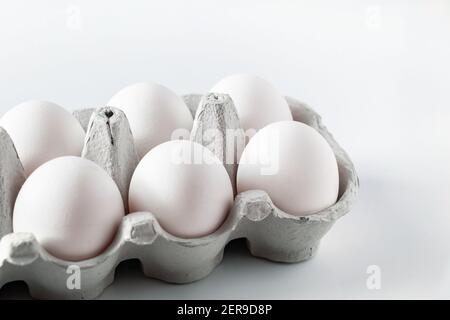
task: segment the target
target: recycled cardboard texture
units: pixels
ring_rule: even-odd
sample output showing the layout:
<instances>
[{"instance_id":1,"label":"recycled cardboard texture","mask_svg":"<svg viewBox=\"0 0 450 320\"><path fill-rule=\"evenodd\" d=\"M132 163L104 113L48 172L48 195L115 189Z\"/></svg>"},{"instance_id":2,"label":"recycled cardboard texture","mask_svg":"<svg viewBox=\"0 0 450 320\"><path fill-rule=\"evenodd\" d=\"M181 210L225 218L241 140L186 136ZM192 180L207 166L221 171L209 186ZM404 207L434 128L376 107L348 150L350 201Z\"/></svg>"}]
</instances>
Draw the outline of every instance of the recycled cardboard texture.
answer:
<instances>
[{"instance_id":1,"label":"recycled cardboard texture","mask_svg":"<svg viewBox=\"0 0 450 320\"><path fill-rule=\"evenodd\" d=\"M225 167L232 183L234 194L236 194L236 184L237 164L241 154L245 146L245 137L244 132L240 125L236 110L232 101L229 95L222 94L211 93L203 97L197 110L191 133L190 140L200 143L214 153L219 160L221 160Z\"/></svg>"},{"instance_id":2,"label":"recycled cardboard texture","mask_svg":"<svg viewBox=\"0 0 450 320\"><path fill-rule=\"evenodd\" d=\"M0 239L5 235L12 232L12 212L17 195L21 187L25 180L24 170L20 161L13 143L6 131L6 130L0 127Z\"/></svg>"},{"instance_id":3,"label":"recycled cardboard texture","mask_svg":"<svg viewBox=\"0 0 450 320\"><path fill-rule=\"evenodd\" d=\"M93 161L102 167L113 179L116 183L121 193L124 203L125 208L128 212L128 191L132 175L138 163L138 156L132 138L132 134L124 113L119 109L108 107L104 107L94 111L87 127L86 139L82 153L82 157Z\"/></svg>"},{"instance_id":4,"label":"recycled cardboard texture","mask_svg":"<svg viewBox=\"0 0 450 320\"><path fill-rule=\"evenodd\" d=\"M115 268L121 261L135 258L141 261L145 275L174 283L185 283L199 280L207 276L222 260L224 247L231 239L246 238L250 252L255 256L282 262L299 262L311 258L317 251L320 241L336 220L348 212L356 197L359 183L354 166L348 156L322 124L320 116L307 106L291 98L287 98L295 121L303 122L318 130L330 144L338 161L340 180L339 200L332 206L315 214L302 217L292 216L277 209L264 191L253 190L238 194L227 219L217 231L205 237L194 239L180 239L164 231L150 212L139 212L126 215L113 241L107 250L97 257L76 263L60 260L47 253L37 242L32 234L22 233L8 233L0 241L0 287L11 281L24 280L28 285L32 296L36 298L89 299L95 298L113 281ZM93 109L74 112L87 131L83 156L95 161L105 168L118 184L124 198L129 182L130 174L136 163L132 137L126 118L121 111L113 108L101 108L92 113ZM1 231L7 233L11 231L10 221L15 197L22 180L23 170L8 136L3 129L0 133L1 166L0 171ZM208 123L195 126L193 138L199 127L223 127L228 121L221 120L216 111L222 107L219 102L211 102L211 97L203 100L201 108L213 113L199 117ZM201 95L188 95L183 98L194 115ZM71 276L79 267L81 279L80 288L70 286ZM227 105L232 108L226 97L222 97ZM208 104L215 106L209 109Z\"/></svg>"}]
</instances>

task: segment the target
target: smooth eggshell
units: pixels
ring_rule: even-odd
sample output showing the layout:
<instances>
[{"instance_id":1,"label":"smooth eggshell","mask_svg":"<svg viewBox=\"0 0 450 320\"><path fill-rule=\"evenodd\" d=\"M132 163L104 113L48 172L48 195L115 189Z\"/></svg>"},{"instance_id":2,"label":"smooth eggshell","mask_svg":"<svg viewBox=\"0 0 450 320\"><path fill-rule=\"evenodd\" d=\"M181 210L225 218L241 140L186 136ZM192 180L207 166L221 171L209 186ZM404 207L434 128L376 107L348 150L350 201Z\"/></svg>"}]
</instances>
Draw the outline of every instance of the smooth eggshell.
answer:
<instances>
[{"instance_id":1,"label":"smooth eggshell","mask_svg":"<svg viewBox=\"0 0 450 320\"><path fill-rule=\"evenodd\" d=\"M267 81L257 76L246 74L236 74L227 77L218 82L209 92L225 93L230 95L234 103L242 126L244 130L258 130L271 123L286 120L292 120L292 115L289 107L285 99L279 91L271 84Z\"/></svg>"},{"instance_id":2,"label":"smooth eggshell","mask_svg":"<svg viewBox=\"0 0 450 320\"><path fill-rule=\"evenodd\" d=\"M69 155L76 156L80 155L83 147L85 135L84 130L76 119L65 109L53 103L44 101L28 101L16 106L4 114L0 120L0 124L9 134L14 144L27 176L42 164L57 157Z\"/></svg>"},{"instance_id":3,"label":"smooth eggshell","mask_svg":"<svg viewBox=\"0 0 450 320\"><path fill-rule=\"evenodd\" d=\"M141 161L138 165L131 180L129 195L130 212L143 211L148 211L154 214L162 227L171 234L182 238L192 238L204 236L213 233L223 222L233 202L233 192L229 177L224 167L211 151L197 143L185 140L177 140L164 143L152 149Z\"/></svg>"},{"instance_id":4,"label":"smooth eggshell","mask_svg":"<svg viewBox=\"0 0 450 320\"><path fill-rule=\"evenodd\" d=\"M108 105L121 109L127 117L133 134L138 154L141 158L150 150L157 145L170 140L174 131L178 129L186 129L187 135L192 127L193 121L192 116L188 108L182 99L177 95L166 87L153 83L138 83L124 88L117 93L109 100Z\"/></svg>"},{"instance_id":5,"label":"smooth eggshell","mask_svg":"<svg viewBox=\"0 0 450 320\"><path fill-rule=\"evenodd\" d=\"M271 124L256 133L244 150L240 160L237 176L237 188L239 192L255 189L263 190L267 192L276 206L287 213L299 216L308 215L326 208L334 204L337 199L339 188L339 178L337 162L330 146L324 138L314 129L302 123L293 121L284 121Z\"/></svg>"},{"instance_id":6,"label":"smooth eggshell","mask_svg":"<svg viewBox=\"0 0 450 320\"><path fill-rule=\"evenodd\" d=\"M78 261L94 257L101 253L111 242L124 215L124 208L121 195L116 185L110 176L100 167L90 160L77 157L68 156L54 159L37 168L26 180L17 197L13 215L13 232L26 232L33 233L41 245L50 253L56 257L70 261Z\"/></svg>"}]
</instances>

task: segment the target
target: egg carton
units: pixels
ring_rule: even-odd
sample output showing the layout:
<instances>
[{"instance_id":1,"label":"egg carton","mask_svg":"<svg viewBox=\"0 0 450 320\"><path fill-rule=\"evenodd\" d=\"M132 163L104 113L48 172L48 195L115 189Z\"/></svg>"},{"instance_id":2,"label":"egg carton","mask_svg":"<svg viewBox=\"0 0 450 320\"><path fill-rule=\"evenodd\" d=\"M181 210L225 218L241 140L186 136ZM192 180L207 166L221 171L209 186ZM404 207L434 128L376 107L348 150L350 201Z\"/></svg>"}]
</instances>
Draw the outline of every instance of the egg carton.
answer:
<instances>
[{"instance_id":1,"label":"egg carton","mask_svg":"<svg viewBox=\"0 0 450 320\"><path fill-rule=\"evenodd\" d=\"M151 212L137 212L126 215L109 247L99 256L79 262L64 261L53 256L40 246L31 233L12 233L12 214L14 202L18 192L25 179L23 169L13 144L6 132L0 127L0 288L6 283L18 280L26 281L32 297L42 299L91 299L97 297L114 279L115 268L120 262L130 259L138 259L146 276L177 284L193 282L206 277L221 262L226 244L233 239L244 238L252 255L274 261L290 263L308 260L316 253L321 239L338 219L348 212L357 195L359 183L355 169L347 154L336 142L323 124L319 115L304 104L286 96L294 119L315 128L328 142L334 151L338 164L340 181L338 202L328 208L308 216L293 216L278 209L265 191L253 190L238 194L226 219L219 229L210 235L194 239L182 239L165 232ZM138 162L132 136L126 117L119 109L104 107L79 110L73 113L87 132L82 156L94 161L105 169L116 182L127 206L128 188L132 173ZM201 142L220 156L230 142L223 133L225 128L239 129L239 124L233 103L227 95L214 94L205 96L202 101L200 95L193 94L182 96L195 118L191 139L197 140L206 128L217 128L219 133L214 141ZM226 165L227 171L231 178L236 176L236 165ZM243 137L239 132L235 138L241 142Z\"/></svg>"}]
</instances>

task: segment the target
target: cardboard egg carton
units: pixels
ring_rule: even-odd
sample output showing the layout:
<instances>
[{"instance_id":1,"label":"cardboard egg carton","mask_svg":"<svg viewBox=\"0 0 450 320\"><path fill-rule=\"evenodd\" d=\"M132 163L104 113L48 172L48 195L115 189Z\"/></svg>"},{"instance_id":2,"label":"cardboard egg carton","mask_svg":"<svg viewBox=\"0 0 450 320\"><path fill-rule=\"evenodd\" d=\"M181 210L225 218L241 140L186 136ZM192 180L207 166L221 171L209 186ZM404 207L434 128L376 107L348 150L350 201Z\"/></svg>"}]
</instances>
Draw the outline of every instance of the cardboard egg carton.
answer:
<instances>
[{"instance_id":1,"label":"cardboard egg carton","mask_svg":"<svg viewBox=\"0 0 450 320\"><path fill-rule=\"evenodd\" d=\"M25 179L23 169L13 144L6 132L0 127L0 287L9 282L22 280L26 282L33 297L43 299L91 299L97 297L114 279L115 268L122 261L129 259L138 259L146 276L174 283L187 283L205 278L221 261L226 244L233 239L246 238L251 255L275 261L291 263L307 260L316 253L321 239L333 225L336 220L348 212L357 195L358 179L354 166L346 153L322 124L320 116L307 106L291 98L287 98L294 120L302 122L316 129L330 143L338 162L340 182L338 201L332 206L314 214L301 217L293 216L278 209L265 191L253 190L238 194L228 216L220 228L211 235L194 239L182 239L165 232L151 212L132 213L125 216L110 246L99 256L80 262L64 261L53 256L44 250L30 233L12 233L12 215L14 202L18 192ZM94 161L106 170L116 182L127 207L128 189L133 171L138 162L131 132L126 118L120 109L106 107L78 110L74 114L87 132L82 156ZM227 95L211 94L204 97L192 94L183 97L195 118L191 139L201 142L220 157L230 144L223 130L230 128L238 131L234 139L239 143L243 143L244 135L239 132L239 121L231 99ZM202 141L202 132L209 128L216 128L218 133L214 140ZM236 164L226 164L227 172L233 180L236 175Z\"/></svg>"}]
</instances>

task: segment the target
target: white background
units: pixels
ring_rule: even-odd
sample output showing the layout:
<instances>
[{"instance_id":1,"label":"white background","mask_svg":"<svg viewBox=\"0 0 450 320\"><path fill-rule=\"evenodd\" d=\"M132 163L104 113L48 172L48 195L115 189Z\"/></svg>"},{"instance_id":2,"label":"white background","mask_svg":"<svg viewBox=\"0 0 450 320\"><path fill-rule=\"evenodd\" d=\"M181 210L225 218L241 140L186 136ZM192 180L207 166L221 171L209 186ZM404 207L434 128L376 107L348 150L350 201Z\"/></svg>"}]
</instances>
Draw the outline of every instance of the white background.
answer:
<instances>
[{"instance_id":1,"label":"white background","mask_svg":"<svg viewBox=\"0 0 450 320\"><path fill-rule=\"evenodd\" d=\"M136 264L129 263L118 268L115 284L108 288L100 298L333 298L450 298L450 1L407 1L234 1L28 1L8 0L0 2L0 113L27 99L43 99L53 101L70 109L105 104L116 91L131 83L149 80L168 86L178 93L205 92L222 77L237 72L255 73L269 80L284 93L306 102L321 114L326 125L355 162L361 181L359 200L353 210L336 224L323 240L317 256L309 262L288 265L270 262L250 256L242 243L233 243L226 251L223 263L206 279L189 285L172 285L144 277ZM367 269L372 264L381 268L381 290L369 290L366 285ZM2 298L27 297L25 287L18 285L7 285L0 293Z\"/></svg>"}]
</instances>

